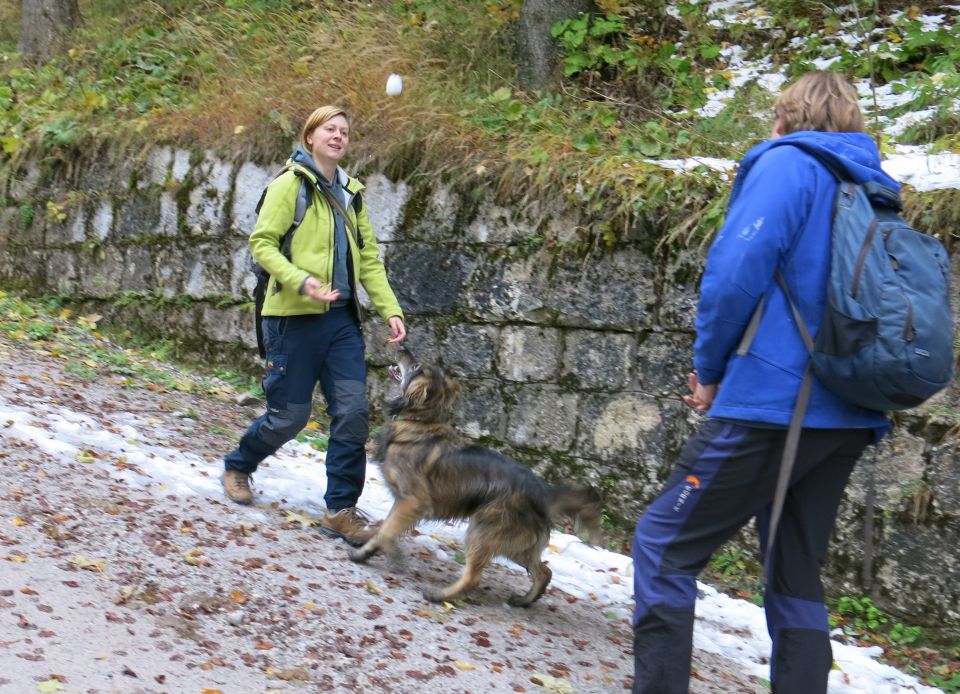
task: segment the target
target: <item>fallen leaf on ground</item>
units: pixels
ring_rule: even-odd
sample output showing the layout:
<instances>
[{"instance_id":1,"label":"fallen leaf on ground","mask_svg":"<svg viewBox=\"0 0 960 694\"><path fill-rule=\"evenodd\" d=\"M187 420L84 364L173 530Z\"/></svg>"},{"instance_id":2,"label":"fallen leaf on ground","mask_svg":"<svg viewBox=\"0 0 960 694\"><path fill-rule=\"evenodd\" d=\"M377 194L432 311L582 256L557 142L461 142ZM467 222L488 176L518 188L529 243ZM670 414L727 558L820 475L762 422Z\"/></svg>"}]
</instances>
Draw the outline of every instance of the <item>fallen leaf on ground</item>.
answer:
<instances>
[{"instance_id":1,"label":"fallen leaf on ground","mask_svg":"<svg viewBox=\"0 0 960 694\"><path fill-rule=\"evenodd\" d=\"M305 514L295 511L287 510L284 521L290 523L299 523L304 527L308 527L317 524L317 520Z\"/></svg>"},{"instance_id":2,"label":"fallen leaf on ground","mask_svg":"<svg viewBox=\"0 0 960 694\"><path fill-rule=\"evenodd\" d=\"M93 570L101 572L105 569L106 563L104 560L94 559L90 559L82 556L78 556L70 560L71 563L82 569Z\"/></svg>"},{"instance_id":3,"label":"fallen leaf on ground","mask_svg":"<svg viewBox=\"0 0 960 694\"><path fill-rule=\"evenodd\" d=\"M545 690L557 694L574 694L574 690L570 682L565 679L553 677L549 675L541 673L534 673L530 678L531 682L541 687Z\"/></svg>"},{"instance_id":4,"label":"fallen leaf on ground","mask_svg":"<svg viewBox=\"0 0 960 694\"><path fill-rule=\"evenodd\" d=\"M369 593L379 595L383 593L383 589L377 586L368 578L365 583L365 588Z\"/></svg>"},{"instance_id":5,"label":"fallen leaf on ground","mask_svg":"<svg viewBox=\"0 0 960 694\"><path fill-rule=\"evenodd\" d=\"M191 549L183 553L183 560L188 564L192 566L197 566L206 562L203 558L204 551L200 549Z\"/></svg>"}]
</instances>

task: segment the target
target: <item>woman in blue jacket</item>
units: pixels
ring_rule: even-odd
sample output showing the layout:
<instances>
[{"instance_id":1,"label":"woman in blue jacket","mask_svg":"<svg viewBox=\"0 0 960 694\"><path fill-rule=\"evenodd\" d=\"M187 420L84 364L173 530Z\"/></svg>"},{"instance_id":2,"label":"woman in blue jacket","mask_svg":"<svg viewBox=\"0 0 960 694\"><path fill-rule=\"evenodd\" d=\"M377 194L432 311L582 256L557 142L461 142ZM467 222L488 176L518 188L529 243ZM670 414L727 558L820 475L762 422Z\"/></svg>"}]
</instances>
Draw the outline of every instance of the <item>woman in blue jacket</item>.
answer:
<instances>
[{"instance_id":1,"label":"woman in blue jacket","mask_svg":"<svg viewBox=\"0 0 960 694\"><path fill-rule=\"evenodd\" d=\"M635 608L634 620L635 694L688 692L697 575L715 550L753 517L757 517L762 551L767 551L766 529L788 426L809 356L775 275L779 270L809 331L815 335L824 311L828 280L835 178L815 157L788 143L799 142L823 152L858 182L873 181L898 187L881 169L878 149L866 132L855 89L837 73L817 71L805 74L778 97L772 138L749 151L740 165L725 223L708 254L697 311L694 367L686 403L708 418L687 444L659 496L638 521L633 544ZM883 414L845 403L814 379L789 488L768 565L764 599L768 630L772 639L771 682L776 694L815 694L826 691L832 660L820 573L844 487L862 450L889 427ZM766 306L748 353L738 356L737 348L762 297Z\"/></svg>"}]
</instances>

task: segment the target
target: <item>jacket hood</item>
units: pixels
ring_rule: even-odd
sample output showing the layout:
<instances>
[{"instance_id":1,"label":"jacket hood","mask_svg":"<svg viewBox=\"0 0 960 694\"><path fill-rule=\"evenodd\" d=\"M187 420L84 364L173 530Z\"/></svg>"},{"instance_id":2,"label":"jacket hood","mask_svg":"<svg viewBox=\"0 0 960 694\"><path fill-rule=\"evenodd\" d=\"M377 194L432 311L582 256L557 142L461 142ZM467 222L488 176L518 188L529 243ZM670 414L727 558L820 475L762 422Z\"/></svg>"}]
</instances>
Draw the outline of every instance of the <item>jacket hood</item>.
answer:
<instances>
[{"instance_id":1,"label":"jacket hood","mask_svg":"<svg viewBox=\"0 0 960 694\"><path fill-rule=\"evenodd\" d=\"M760 143L749 151L741 163L734 187L734 194L750 168L761 155L773 147L793 145L798 148L814 152L829 162L835 168L846 173L854 182L861 184L872 182L899 191L900 187L895 180L882 170L878 148L870 136L861 132L848 132L842 133L815 131L797 131L787 135Z\"/></svg>"},{"instance_id":2,"label":"jacket hood","mask_svg":"<svg viewBox=\"0 0 960 694\"><path fill-rule=\"evenodd\" d=\"M289 164L296 164L307 169L316 176L318 181L329 183L324 175L320 172L315 163L312 156L302 145L298 145L294 150L287 162ZM342 185L346 186L349 180L349 178L342 168L338 166L336 171Z\"/></svg>"}]
</instances>

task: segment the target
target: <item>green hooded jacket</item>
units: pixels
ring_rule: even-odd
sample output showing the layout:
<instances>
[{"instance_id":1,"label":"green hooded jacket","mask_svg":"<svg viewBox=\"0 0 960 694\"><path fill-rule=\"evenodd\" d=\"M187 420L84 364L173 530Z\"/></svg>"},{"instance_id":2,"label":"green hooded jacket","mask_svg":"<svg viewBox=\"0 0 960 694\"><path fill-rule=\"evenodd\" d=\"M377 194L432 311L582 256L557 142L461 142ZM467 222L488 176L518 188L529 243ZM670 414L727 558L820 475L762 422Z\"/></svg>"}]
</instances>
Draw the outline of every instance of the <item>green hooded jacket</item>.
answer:
<instances>
[{"instance_id":1,"label":"green hooded jacket","mask_svg":"<svg viewBox=\"0 0 960 694\"><path fill-rule=\"evenodd\" d=\"M332 278L335 224L332 208L322 194L316 190L317 176L305 166L293 165L269 184L254 229L249 238L249 247L252 257L271 275L262 312L263 316L286 316L320 314L328 311L330 304L313 300L301 294L300 289L309 275L324 283L330 283ZM348 176L339 167L336 173L346 179L345 188L350 197L344 205L358 233L363 238L363 249L359 248L353 234L347 229L351 267L351 284L355 298L357 280L362 285L380 315L386 319L395 316L403 318L403 312L389 284L371 223L365 205L358 214L350 202L364 187L360 181ZM290 262L280 250L280 241L293 222L296 199L302 182L298 173L313 182L312 201L293 237Z\"/></svg>"}]
</instances>

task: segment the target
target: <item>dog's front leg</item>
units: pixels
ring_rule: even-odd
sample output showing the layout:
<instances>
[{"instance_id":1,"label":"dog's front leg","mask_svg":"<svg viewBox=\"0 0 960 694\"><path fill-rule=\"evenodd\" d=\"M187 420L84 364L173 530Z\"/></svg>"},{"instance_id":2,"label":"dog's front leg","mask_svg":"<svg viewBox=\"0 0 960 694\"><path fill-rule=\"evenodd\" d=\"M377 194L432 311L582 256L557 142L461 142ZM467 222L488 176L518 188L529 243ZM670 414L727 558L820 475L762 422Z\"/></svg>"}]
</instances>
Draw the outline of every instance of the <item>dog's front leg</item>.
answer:
<instances>
[{"instance_id":1,"label":"dog's front leg","mask_svg":"<svg viewBox=\"0 0 960 694\"><path fill-rule=\"evenodd\" d=\"M352 548L348 550L348 557L354 562L363 563L376 553L383 551L391 552L395 550L397 538L402 534L412 529L422 516L422 508L417 498L411 496L396 499L390 511L375 536L359 548Z\"/></svg>"}]
</instances>

